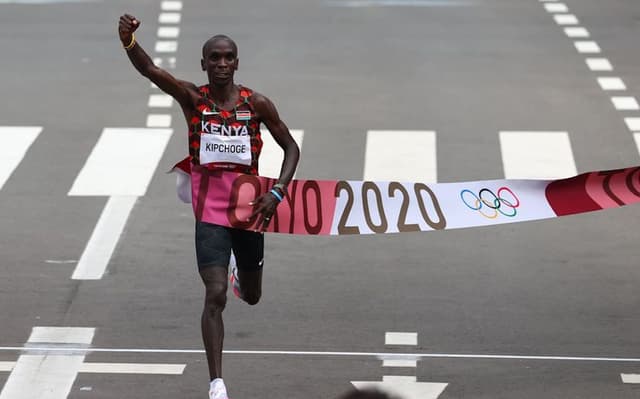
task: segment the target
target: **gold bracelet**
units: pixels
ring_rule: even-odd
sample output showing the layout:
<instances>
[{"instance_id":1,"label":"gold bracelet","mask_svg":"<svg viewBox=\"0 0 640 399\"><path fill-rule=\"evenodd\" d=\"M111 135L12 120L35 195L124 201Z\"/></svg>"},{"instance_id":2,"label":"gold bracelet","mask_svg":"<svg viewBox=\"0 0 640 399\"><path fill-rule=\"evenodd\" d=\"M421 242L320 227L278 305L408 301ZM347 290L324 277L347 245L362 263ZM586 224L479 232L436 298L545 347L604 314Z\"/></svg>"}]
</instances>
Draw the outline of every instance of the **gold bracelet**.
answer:
<instances>
[{"instance_id":1,"label":"gold bracelet","mask_svg":"<svg viewBox=\"0 0 640 399\"><path fill-rule=\"evenodd\" d=\"M128 51L128 50L132 49L135 45L136 44L135 35L136 34L132 33L132 38L130 43L126 46L124 46L124 49Z\"/></svg>"}]
</instances>

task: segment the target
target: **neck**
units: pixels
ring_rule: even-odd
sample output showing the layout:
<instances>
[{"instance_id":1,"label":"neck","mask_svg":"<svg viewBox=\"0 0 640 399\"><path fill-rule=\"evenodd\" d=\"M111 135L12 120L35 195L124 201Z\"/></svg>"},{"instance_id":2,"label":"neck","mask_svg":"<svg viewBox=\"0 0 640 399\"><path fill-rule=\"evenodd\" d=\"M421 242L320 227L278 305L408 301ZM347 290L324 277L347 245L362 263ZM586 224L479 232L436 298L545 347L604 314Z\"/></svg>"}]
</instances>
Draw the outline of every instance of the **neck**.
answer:
<instances>
[{"instance_id":1,"label":"neck","mask_svg":"<svg viewBox=\"0 0 640 399\"><path fill-rule=\"evenodd\" d=\"M218 102L223 103L233 97L233 95L236 90L236 86L233 81L228 82L222 85L218 85L211 82L209 84L210 94L212 98Z\"/></svg>"}]
</instances>

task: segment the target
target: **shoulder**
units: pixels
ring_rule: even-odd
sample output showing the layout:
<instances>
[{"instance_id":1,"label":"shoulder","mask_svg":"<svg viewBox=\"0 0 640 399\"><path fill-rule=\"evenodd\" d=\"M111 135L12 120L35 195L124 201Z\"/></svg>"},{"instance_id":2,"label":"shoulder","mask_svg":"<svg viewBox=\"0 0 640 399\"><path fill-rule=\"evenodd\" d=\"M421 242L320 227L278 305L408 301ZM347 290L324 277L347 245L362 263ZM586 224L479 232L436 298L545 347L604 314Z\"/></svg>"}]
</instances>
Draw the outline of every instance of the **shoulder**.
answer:
<instances>
[{"instance_id":1,"label":"shoulder","mask_svg":"<svg viewBox=\"0 0 640 399\"><path fill-rule=\"evenodd\" d=\"M273 116L276 112L275 106L269 98L262 94L255 91L251 93L249 100L252 106L258 115L264 118L274 117Z\"/></svg>"}]
</instances>

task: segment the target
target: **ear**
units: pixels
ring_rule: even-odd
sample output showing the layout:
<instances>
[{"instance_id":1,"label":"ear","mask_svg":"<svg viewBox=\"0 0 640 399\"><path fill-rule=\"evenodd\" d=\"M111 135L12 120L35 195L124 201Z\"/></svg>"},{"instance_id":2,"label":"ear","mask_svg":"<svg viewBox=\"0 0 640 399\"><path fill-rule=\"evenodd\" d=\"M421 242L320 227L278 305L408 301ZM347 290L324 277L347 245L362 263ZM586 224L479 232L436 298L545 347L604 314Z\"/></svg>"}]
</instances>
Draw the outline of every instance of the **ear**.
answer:
<instances>
[{"instance_id":1,"label":"ear","mask_svg":"<svg viewBox=\"0 0 640 399\"><path fill-rule=\"evenodd\" d=\"M202 71L206 71L205 61L203 57L201 60L201 65Z\"/></svg>"}]
</instances>

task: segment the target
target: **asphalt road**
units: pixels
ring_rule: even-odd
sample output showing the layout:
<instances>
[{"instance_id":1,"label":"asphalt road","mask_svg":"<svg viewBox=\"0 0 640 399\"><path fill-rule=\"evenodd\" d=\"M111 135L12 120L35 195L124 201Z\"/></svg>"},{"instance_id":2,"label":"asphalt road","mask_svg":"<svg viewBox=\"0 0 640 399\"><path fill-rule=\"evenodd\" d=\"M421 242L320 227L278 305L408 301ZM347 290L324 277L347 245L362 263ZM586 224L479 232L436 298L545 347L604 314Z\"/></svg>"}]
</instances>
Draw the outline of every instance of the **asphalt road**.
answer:
<instances>
[{"instance_id":1,"label":"asphalt road","mask_svg":"<svg viewBox=\"0 0 640 399\"><path fill-rule=\"evenodd\" d=\"M383 375L414 375L419 382L449 383L439 398L638 398L640 385L622 383L621 374L640 374L640 362L505 358L483 359L481 355L640 358L640 277L637 224L640 208L632 207L539 222L466 230L359 237L300 237L268 235L262 302L253 308L231 298L225 312L225 349L256 352L224 355L224 375L232 399L271 397L333 399L350 388L350 381L380 381ZM504 178L498 131L509 130L568 131L578 172L639 165L638 149L624 119L638 114L616 110L595 79L599 76L620 76L626 84L625 96L640 97L640 5L634 0L569 0L565 2L614 66L614 73L595 73L538 0L484 0L386 3L309 0L279 0L220 2L193 0L183 5L177 51L174 75L202 84L206 76L199 70L200 45L213 34L226 33L238 41L241 64L236 80L272 98L289 127L305 131L298 177L362 179L366 130L433 130L438 132L438 182ZM0 347L23 347L34 326L96 327L93 348L201 350L199 323L203 292L194 261L192 210L175 199L173 177L163 173L186 154L185 128L178 107L171 108L174 133L146 193L137 201L103 279L81 282L70 277L108 198L66 195L105 127L145 127L150 86L129 64L116 36L117 18L126 11L143 20L138 37L143 47L153 53L161 1L126 3L119 0L47 4L0 4L0 126L43 126L43 130L0 192ZM87 354L86 362L187 364L182 376L79 373L67 398L205 398L208 380L203 353L127 353L99 352ZM259 351L469 354L468 358L427 357L414 368L385 368L375 356L272 354ZM416 332L418 345L409 347L385 345L385 332ZM0 349L0 362L16 362L20 352ZM0 388L11 373L0 371Z\"/></svg>"}]
</instances>

